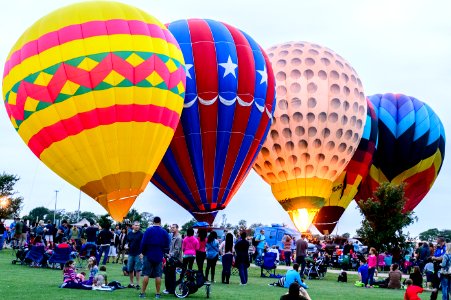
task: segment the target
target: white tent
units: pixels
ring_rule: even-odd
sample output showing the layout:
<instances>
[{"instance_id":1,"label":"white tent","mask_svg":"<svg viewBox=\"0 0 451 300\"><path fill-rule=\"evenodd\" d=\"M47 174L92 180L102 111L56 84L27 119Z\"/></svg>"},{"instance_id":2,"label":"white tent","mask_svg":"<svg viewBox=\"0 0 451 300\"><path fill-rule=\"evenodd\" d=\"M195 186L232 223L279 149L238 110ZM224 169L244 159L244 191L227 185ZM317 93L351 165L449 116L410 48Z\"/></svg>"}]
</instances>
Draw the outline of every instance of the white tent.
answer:
<instances>
[{"instance_id":1,"label":"white tent","mask_svg":"<svg viewBox=\"0 0 451 300\"><path fill-rule=\"evenodd\" d=\"M73 226L82 227L83 227L86 223L89 227L90 223L86 218L83 218L83 219L76 223L72 224Z\"/></svg>"}]
</instances>

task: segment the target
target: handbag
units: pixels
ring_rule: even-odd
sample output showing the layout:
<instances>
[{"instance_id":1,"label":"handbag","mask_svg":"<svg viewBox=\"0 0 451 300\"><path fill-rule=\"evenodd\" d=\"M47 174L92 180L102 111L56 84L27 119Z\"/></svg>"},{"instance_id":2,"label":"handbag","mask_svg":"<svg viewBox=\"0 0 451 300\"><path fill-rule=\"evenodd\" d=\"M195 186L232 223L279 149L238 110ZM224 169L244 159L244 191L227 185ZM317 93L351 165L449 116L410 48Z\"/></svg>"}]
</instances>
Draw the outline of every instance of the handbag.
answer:
<instances>
[{"instance_id":1,"label":"handbag","mask_svg":"<svg viewBox=\"0 0 451 300\"><path fill-rule=\"evenodd\" d=\"M444 255L447 257L447 265L443 267L442 266L441 274L444 275L451 275L451 265L450 256L447 254Z\"/></svg>"}]
</instances>

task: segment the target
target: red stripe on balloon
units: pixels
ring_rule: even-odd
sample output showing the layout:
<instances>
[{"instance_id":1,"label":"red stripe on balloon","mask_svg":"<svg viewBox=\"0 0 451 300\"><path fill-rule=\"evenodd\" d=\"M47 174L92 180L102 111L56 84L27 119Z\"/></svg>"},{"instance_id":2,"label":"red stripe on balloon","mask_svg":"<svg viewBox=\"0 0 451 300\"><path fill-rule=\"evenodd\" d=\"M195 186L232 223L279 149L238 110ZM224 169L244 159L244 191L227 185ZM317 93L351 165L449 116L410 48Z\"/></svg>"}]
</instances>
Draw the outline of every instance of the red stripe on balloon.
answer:
<instances>
[{"instance_id":1,"label":"red stripe on balloon","mask_svg":"<svg viewBox=\"0 0 451 300\"><path fill-rule=\"evenodd\" d=\"M98 36L105 36L118 34L139 35L150 36L156 38L160 38L165 40L179 48L179 46L172 34L166 29L164 29L155 24L150 24L136 20L107 20L105 21L94 21L67 26L55 31L47 33L38 38L23 45L23 47L17 50L11 55L9 60L5 64L4 77L8 75L11 69L26 59L43 52L51 48L73 41Z\"/></svg>"},{"instance_id":2,"label":"red stripe on balloon","mask_svg":"<svg viewBox=\"0 0 451 300\"><path fill-rule=\"evenodd\" d=\"M190 33L194 63L194 69L196 77L196 84L198 97L203 100L211 100L218 97L218 65L214 40L208 24L205 20L197 19L189 19L188 24L190 29ZM205 104L199 103L199 108L200 125L202 140L202 154L203 160L206 192L206 197L209 203L217 199L212 200L212 191L215 164L217 120L218 112L218 100L211 104Z\"/></svg>"},{"instance_id":3,"label":"red stripe on balloon","mask_svg":"<svg viewBox=\"0 0 451 300\"><path fill-rule=\"evenodd\" d=\"M236 45L238 70L238 84L237 95L243 102L252 103L254 99L256 75L255 66L255 62L252 49L244 35L237 29L227 24L223 23L229 31ZM248 125L249 118L254 104L248 106L244 106L237 103L235 106L235 111L228 152L228 157L225 164L223 174L221 181L220 187L226 187L228 183L239 152L241 147L245 132ZM225 189L221 188L218 195L218 199L214 199L218 205L222 202L226 202L226 199L222 199L224 195ZM247 169L246 165L242 164L241 169ZM232 193L227 197L231 200ZM235 181L235 178L231 179Z\"/></svg>"},{"instance_id":4,"label":"red stripe on balloon","mask_svg":"<svg viewBox=\"0 0 451 300\"><path fill-rule=\"evenodd\" d=\"M266 133L266 128L271 121L266 111L264 111L258 129L254 136L254 140L251 145L249 149L248 153L238 174L237 177L240 180L234 182L231 188L231 192L229 193L229 197L223 205L226 206L240 187L250 170L249 165L254 163L255 157L256 159L255 153L258 149L261 140L267 137L263 135ZM264 50L260 46L260 49L264 57L268 76L268 82L265 103L264 107L271 113L274 102L275 92L274 85L275 87L275 80L272 67L270 62Z\"/></svg>"},{"instance_id":5,"label":"red stripe on balloon","mask_svg":"<svg viewBox=\"0 0 451 300\"><path fill-rule=\"evenodd\" d=\"M179 114L167 108L153 105L142 105L133 104L129 105L116 105L104 108L97 108L86 112L80 113L70 118L58 122L49 126L42 128L39 132L32 136L28 143L29 147L38 158L43 151L52 145L53 143L61 141L70 136L74 136L85 130L91 129L103 125L108 125L123 122L144 122L159 123L164 126L169 127L175 130L179 120Z\"/></svg>"}]
</instances>

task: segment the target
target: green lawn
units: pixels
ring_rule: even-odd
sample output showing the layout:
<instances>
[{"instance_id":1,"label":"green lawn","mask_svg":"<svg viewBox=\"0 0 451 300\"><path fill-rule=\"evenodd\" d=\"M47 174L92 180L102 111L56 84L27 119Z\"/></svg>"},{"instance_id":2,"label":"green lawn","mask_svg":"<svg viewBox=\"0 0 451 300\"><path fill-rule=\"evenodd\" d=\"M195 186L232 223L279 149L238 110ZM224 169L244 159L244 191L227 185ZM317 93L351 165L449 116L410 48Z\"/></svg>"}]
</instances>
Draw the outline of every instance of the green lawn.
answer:
<instances>
[{"instance_id":1,"label":"green lawn","mask_svg":"<svg viewBox=\"0 0 451 300\"><path fill-rule=\"evenodd\" d=\"M1 250L0 255L0 268L1 272L0 283L0 299L7 299L88 299L138 299L138 291L130 289L117 290L113 292L72 290L57 288L62 280L62 270L32 268L25 266L10 264L13 258L11 250ZM308 291L313 300L362 299L368 300L375 299L403 299L403 290L369 289L354 287L353 283L357 278L352 275L348 275L348 283L336 283L337 274L328 273L327 277L322 280L307 280L309 287ZM266 285L274 279L260 278L259 268L251 268L248 286L239 286L239 276L232 276L230 286L219 283L212 284L212 299L278 299L287 290L280 288L273 287ZM110 280L118 280L124 285L128 284L127 278L121 275L121 265L107 264L107 272ZM206 299L205 289L202 289L188 297L194 299ZM147 293L147 298L153 298L155 289L153 281L151 279ZM216 273L216 280L220 279L221 268L219 264ZM429 293L425 293L421 299L429 299ZM175 299L174 296L163 295L163 298Z\"/></svg>"}]
</instances>

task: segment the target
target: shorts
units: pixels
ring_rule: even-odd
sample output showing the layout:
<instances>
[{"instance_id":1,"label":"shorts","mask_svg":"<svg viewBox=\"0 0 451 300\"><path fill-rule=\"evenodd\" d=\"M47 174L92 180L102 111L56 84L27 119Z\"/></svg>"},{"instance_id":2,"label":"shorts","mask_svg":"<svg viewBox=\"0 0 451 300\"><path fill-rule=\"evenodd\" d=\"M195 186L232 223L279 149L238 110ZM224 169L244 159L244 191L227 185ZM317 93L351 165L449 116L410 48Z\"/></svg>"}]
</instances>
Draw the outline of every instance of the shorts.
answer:
<instances>
[{"instance_id":1,"label":"shorts","mask_svg":"<svg viewBox=\"0 0 451 300\"><path fill-rule=\"evenodd\" d=\"M142 261L139 256L140 255L132 256L134 255L130 255L128 256L128 260L127 267L129 272L134 272L132 271L140 272L142 269Z\"/></svg>"},{"instance_id":2,"label":"shorts","mask_svg":"<svg viewBox=\"0 0 451 300\"><path fill-rule=\"evenodd\" d=\"M53 242L53 235L45 235L44 238L47 242Z\"/></svg>"},{"instance_id":3,"label":"shorts","mask_svg":"<svg viewBox=\"0 0 451 300\"><path fill-rule=\"evenodd\" d=\"M144 256L143 259L143 263L142 276L147 276L151 278L161 278L162 274L162 262L155 263L148 260L146 256Z\"/></svg>"},{"instance_id":4,"label":"shorts","mask_svg":"<svg viewBox=\"0 0 451 300\"><path fill-rule=\"evenodd\" d=\"M434 273L429 271L424 272L426 273L426 282L433 282L434 277Z\"/></svg>"}]
</instances>

